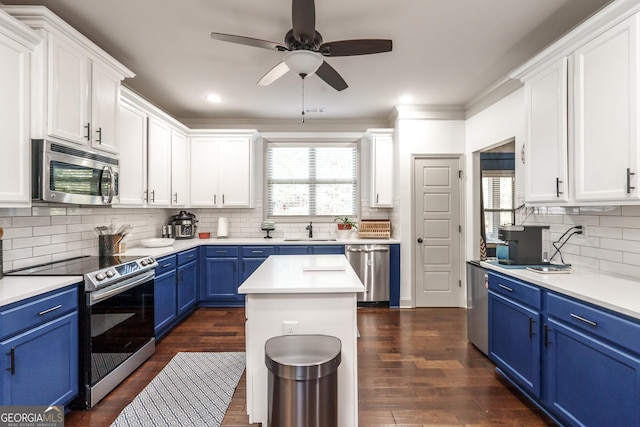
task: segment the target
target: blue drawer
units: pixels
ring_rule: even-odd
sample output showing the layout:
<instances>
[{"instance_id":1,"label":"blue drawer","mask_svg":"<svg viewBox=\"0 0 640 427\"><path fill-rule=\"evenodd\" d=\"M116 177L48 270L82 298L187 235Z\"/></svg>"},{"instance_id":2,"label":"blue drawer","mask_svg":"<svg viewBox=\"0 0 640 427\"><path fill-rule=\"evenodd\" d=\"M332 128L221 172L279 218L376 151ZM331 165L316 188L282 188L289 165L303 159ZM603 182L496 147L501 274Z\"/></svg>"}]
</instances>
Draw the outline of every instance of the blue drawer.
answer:
<instances>
[{"instance_id":1,"label":"blue drawer","mask_svg":"<svg viewBox=\"0 0 640 427\"><path fill-rule=\"evenodd\" d=\"M604 310L548 291L547 296L548 316L573 327L614 343L619 346L640 354L640 323L631 320Z\"/></svg>"},{"instance_id":2,"label":"blue drawer","mask_svg":"<svg viewBox=\"0 0 640 427\"><path fill-rule=\"evenodd\" d=\"M243 246L242 249L242 257L267 257L271 255L275 254L275 246Z\"/></svg>"},{"instance_id":3,"label":"blue drawer","mask_svg":"<svg viewBox=\"0 0 640 427\"><path fill-rule=\"evenodd\" d=\"M156 267L155 272L156 276L159 276L169 271L176 269L177 263L176 256L174 255L163 257L157 259L158 267Z\"/></svg>"},{"instance_id":4,"label":"blue drawer","mask_svg":"<svg viewBox=\"0 0 640 427\"><path fill-rule=\"evenodd\" d=\"M206 246L205 249L205 257L238 257L239 253L239 248L236 246Z\"/></svg>"},{"instance_id":5,"label":"blue drawer","mask_svg":"<svg viewBox=\"0 0 640 427\"><path fill-rule=\"evenodd\" d=\"M198 248L194 248L189 250L178 253L177 258L178 256L178 265L182 265L189 262L197 260L198 256Z\"/></svg>"},{"instance_id":6,"label":"blue drawer","mask_svg":"<svg viewBox=\"0 0 640 427\"><path fill-rule=\"evenodd\" d=\"M0 339L5 339L20 332L30 329L60 317L70 312L77 310L78 306L78 285L62 291L59 291L28 299L22 302L11 305L0 312Z\"/></svg>"},{"instance_id":7,"label":"blue drawer","mask_svg":"<svg viewBox=\"0 0 640 427\"><path fill-rule=\"evenodd\" d=\"M538 287L490 271L488 280L489 290L511 299L525 304L533 308L540 310L542 306L542 290Z\"/></svg>"}]
</instances>

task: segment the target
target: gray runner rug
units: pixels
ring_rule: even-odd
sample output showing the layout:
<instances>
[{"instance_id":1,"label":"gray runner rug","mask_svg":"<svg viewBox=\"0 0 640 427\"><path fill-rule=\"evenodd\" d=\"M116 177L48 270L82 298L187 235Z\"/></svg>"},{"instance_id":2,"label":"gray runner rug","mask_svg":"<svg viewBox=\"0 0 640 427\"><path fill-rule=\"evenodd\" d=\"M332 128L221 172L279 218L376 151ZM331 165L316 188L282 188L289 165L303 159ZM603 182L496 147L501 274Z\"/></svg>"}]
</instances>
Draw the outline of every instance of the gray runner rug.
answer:
<instances>
[{"instance_id":1,"label":"gray runner rug","mask_svg":"<svg viewBox=\"0 0 640 427\"><path fill-rule=\"evenodd\" d=\"M110 427L140 427L144 426L187 427L219 427L221 424L244 369L246 360L244 352L179 352L120 414Z\"/></svg>"}]
</instances>

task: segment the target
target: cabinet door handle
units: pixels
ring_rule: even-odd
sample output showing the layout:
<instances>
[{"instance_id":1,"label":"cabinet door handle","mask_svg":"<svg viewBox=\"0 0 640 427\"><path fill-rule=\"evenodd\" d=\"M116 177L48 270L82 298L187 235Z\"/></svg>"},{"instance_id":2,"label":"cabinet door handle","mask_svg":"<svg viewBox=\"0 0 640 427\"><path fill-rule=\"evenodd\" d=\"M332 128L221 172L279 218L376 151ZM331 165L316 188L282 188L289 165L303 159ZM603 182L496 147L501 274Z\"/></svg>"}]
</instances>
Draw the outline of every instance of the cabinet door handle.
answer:
<instances>
[{"instance_id":1,"label":"cabinet door handle","mask_svg":"<svg viewBox=\"0 0 640 427\"><path fill-rule=\"evenodd\" d=\"M570 313L570 316L573 318L583 322L589 324L590 326L597 327L597 322L592 321L583 317L579 315L573 314L575 313Z\"/></svg>"},{"instance_id":2,"label":"cabinet door handle","mask_svg":"<svg viewBox=\"0 0 640 427\"><path fill-rule=\"evenodd\" d=\"M511 288L507 286L502 284L498 284L499 287L509 292L513 292L514 291L513 288Z\"/></svg>"},{"instance_id":3,"label":"cabinet door handle","mask_svg":"<svg viewBox=\"0 0 640 427\"><path fill-rule=\"evenodd\" d=\"M42 316L62 308L62 304L55 306L43 311L39 312L38 315L38 316Z\"/></svg>"},{"instance_id":4,"label":"cabinet door handle","mask_svg":"<svg viewBox=\"0 0 640 427\"><path fill-rule=\"evenodd\" d=\"M534 334L533 331L533 324L534 322L532 317L529 317L529 337L532 338Z\"/></svg>"},{"instance_id":5,"label":"cabinet door handle","mask_svg":"<svg viewBox=\"0 0 640 427\"><path fill-rule=\"evenodd\" d=\"M631 186L631 176L636 174L632 172L631 173L630 168L627 168L626 171L626 182L627 194L630 194L631 190L636 188Z\"/></svg>"},{"instance_id":6,"label":"cabinet door handle","mask_svg":"<svg viewBox=\"0 0 640 427\"><path fill-rule=\"evenodd\" d=\"M379 203L379 193L377 193L376 196L376 203Z\"/></svg>"},{"instance_id":7,"label":"cabinet door handle","mask_svg":"<svg viewBox=\"0 0 640 427\"><path fill-rule=\"evenodd\" d=\"M177 203L178 201L178 193L176 193L178 192L174 193L174 203Z\"/></svg>"},{"instance_id":8,"label":"cabinet door handle","mask_svg":"<svg viewBox=\"0 0 640 427\"><path fill-rule=\"evenodd\" d=\"M225 198L223 193L222 195L222 202L223 206L225 202Z\"/></svg>"},{"instance_id":9,"label":"cabinet door handle","mask_svg":"<svg viewBox=\"0 0 640 427\"><path fill-rule=\"evenodd\" d=\"M90 132L91 134L90 127L90 123L87 123L84 127L86 130L87 128L87 135L86 133L85 137L89 142L90 138Z\"/></svg>"},{"instance_id":10,"label":"cabinet door handle","mask_svg":"<svg viewBox=\"0 0 640 427\"><path fill-rule=\"evenodd\" d=\"M559 187L562 182L563 184L563 181L560 181L559 178L556 178L556 197L558 197L559 198L562 193L563 195L563 192L560 192Z\"/></svg>"},{"instance_id":11,"label":"cabinet door handle","mask_svg":"<svg viewBox=\"0 0 640 427\"><path fill-rule=\"evenodd\" d=\"M10 355L10 368L5 369L9 371L10 371L11 375L15 375L15 347L11 347L10 352L5 354Z\"/></svg>"},{"instance_id":12,"label":"cabinet door handle","mask_svg":"<svg viewBox=\"0 0 640 427\"><path fill-rule=\"evenodd\" d=\"M145 190L143 192L143 200L146 202L150 201L149 200L148 196L148 192L149 191Z\"/></svg>"},{"instance_id":13,"label":"cabinet door handle","mask_svg":"<svg viewBox=\"0 0 640 427\"><path fill-rule=\"evenodd\" d=\"M150 192L151 198L151 202L155 202L155 190L151 190Z\"/></svg>"},{"instance_id":14,"label":"cabinet door handle","mask_svg":"<svg viewBox=\"0 0 640 427\"><path fill-rule=\"evenodd\" d=\"M214 194L214 205L218 204L217 203L217 196L218 195Z\"/></svg>"},{"instance_id":15,"label":"cabinet door handle","mask_svg":"<svg viewBox=\"0 0 640 427\"><path fill-rule=\"evenodd\" d=\"M547 324L545 324L544 327L544 344L545 348L549 346L548 345L550 342L548 338L549 338L549 329Z\"/></svg>"},{"instance_id":16,"label":"cabinet door handle","mask_svg":"<svg viewBox=\"0 0 640 427\"><path fill-rule=\"evenodd\" d=\"M102 130L100 126L96 132L98 135L98 139L97 137L96 142L101 144L102 140L101 141L102 135Z\"/></svg>"}]
</instances>

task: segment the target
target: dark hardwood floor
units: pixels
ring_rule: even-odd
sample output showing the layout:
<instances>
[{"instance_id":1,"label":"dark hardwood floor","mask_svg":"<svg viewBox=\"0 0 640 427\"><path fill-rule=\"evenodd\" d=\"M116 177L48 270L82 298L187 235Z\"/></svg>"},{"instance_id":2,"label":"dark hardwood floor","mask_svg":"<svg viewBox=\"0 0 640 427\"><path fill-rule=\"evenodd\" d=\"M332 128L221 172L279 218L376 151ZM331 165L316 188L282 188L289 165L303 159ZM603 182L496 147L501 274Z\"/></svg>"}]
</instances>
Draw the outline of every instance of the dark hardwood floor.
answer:
<instances>
[{"instance_id":1,"label":"dark hardwood floor","mask_svg":"<svg viewBox=\"0 0 640 427\"><path fill-rule=\"evenodd\" d=\"M466 314L464 309L447 308L411 309L364 308L358 310L358 323L361 336L358 343L359 396L359 427L415 426L551 426L555 424L523 398L496 373L491 362L466 340ZM197 310L157 344L155 355L90 411L71 411L65 418L65 427L83 426L101 427L110 425L119 413L179 351L244 351L244 309L221 309L203 308ZM248 424L245 399L246 393L243 375L222 426L254 427L258 424Z\"/></svg>"}]
</instances>

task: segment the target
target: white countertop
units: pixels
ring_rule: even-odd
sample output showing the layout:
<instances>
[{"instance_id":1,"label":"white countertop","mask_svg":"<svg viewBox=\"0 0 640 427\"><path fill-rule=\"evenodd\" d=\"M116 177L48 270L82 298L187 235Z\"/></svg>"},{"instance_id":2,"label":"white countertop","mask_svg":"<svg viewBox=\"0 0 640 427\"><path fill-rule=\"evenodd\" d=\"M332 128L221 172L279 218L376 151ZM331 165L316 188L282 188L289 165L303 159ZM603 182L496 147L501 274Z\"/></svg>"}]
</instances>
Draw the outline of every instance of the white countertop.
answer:
<instances>
[{"instance_id":1,"label":"white countertop","mask_svg":"<svg viewBox=\"0 0 640 427\"><path fill-rule=\"evenodd\" d=\"M623 276L619 276L583 267L572 267L572 273L552 274L543 274L523 269L509 269L485 262L480 263L484 267L565 295L573 297L640 320L640 279Z\"/></svg>"},{"instance_id":2,"label":"white countertop","mask_svg":"<svg viewBox=\"0 0 640 427\"><path fill-rule=\"evenodd\" d=\"M239 294L259 294L344 293L355 293L364 291L364 286L344 255L272 255L263 263L257 269L238 289Z\"/></svg>"},{"instance_id":3,"label":"white countertop","mask_svg":"<svg viewBox=\"0 0 640 427\"><path fill-rule=\"evenodd\" d=\"M12 303L24 300L31 297L36 296L65 287L69 285L76 284L83 280L83 276L34 276L24 277L4 276L0 281L0 307L8 305Z\"/></svg>"},{"instance_id":4,"label":"white countertop","mask_svg":"<svg viewBox=\"0 0 640 427\"><path fill-rule=\"evenodd\" d=\"M128 248L125 253L120 255L146 255L156 257L161 257L189 249L199 246L214 245L241 245L245 246L274 245L337 245L360 244L399 244L401 241L394 239L366 239L322 240L286 240L282 238L274 238L270 239L258 238L232 238L218 239L216 238L204 239L193 238L195 239L182 239L176 240L172 246L157 248L150 248L139 246Z\"/></svg>"}]
</instances>

